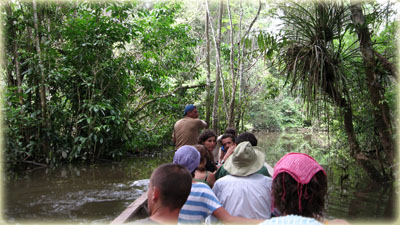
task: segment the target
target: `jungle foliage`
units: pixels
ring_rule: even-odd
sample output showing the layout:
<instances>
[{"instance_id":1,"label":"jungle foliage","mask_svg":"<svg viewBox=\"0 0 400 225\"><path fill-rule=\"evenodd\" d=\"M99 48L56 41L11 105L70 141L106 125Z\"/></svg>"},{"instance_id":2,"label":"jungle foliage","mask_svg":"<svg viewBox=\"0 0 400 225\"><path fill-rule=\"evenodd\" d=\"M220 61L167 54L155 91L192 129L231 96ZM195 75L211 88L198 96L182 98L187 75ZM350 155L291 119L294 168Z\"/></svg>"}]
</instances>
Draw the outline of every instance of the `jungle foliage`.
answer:
<instances>
[{"instance_id":1,"label":"jungle foliage","mask_svg":"<svg viewBox=\"0 0 400 225\"><path fill-rule=\"evenodd\" d=\"M176 23L176 14L181 7L177 4L157 4L149 8L133 2L107 2L79 1L70 3L57 4L49 2L37 4L33 2L20 2L10 3L4 7L6 60L5 66L7 73L6 80L4 114L6 128L5 135L6 159L10 168L22 163L48 164L60 162L81 160L94 162L101 158L119 158L129 151L134 152L142 149L157 148L168 145L174 118L179 117L185 101L192 101L192 93L189 88L181 84L190 79L195 79L198 75L194 66L194 49L199 41L189 33L190 25ZM45 75L45 80L41 80L41 74ZM41 94L45 94L45 98L41 99ZM36 14L38 21L34 20Z\"/></svg>"},{"instance_id":2,"label":"jungle foliage","mask_svg":"<svg viewBox=\"0 0 400 225\"><path fill-rule=\"evenodd\" d=\"M347 141L349 149L348 153L374 180L392 180L394 162L395 118L393 100L388 100L386 92L393 93L396 89L395 58L396 48L387 50L386 46L392 46L395 41L395 33L387 32L398 25L389 4L384 6L380 4L352 2L348 4L339 1L332 1L314 2L301 4L294 1L279 6L282 13L279 17L285 26L283 30L286 43L280 50L278 58L281 63L280 70L287 75L286 80L290 85L293 93L303 97L308 106L308 112L329 114L325 118L332 118L328 123L332 123L337 145ZM386 24L384 30L382 24Z\"/></svg>"}]
</instances>

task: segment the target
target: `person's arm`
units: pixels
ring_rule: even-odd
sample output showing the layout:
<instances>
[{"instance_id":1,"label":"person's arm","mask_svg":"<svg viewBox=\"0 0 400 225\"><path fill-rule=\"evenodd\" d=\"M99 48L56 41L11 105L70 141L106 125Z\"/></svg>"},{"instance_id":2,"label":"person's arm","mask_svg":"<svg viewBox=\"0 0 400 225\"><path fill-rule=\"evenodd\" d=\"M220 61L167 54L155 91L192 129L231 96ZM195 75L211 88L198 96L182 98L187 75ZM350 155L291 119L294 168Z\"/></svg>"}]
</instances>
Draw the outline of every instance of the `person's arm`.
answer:
<instances>
[{"instance_id":1,"label":"person's arm","mask_svg":"<svg viewBox=\"0 0 400 225\"><path fill-rule=\"evenodd\" d=\"M220 165L222 161L224 158L225 154L226 153L221 150L223 149L219 149L219 153L220 155L219 159L219 163Z\"/></svg>"},{"instance_id":2,"label":"person's arm","mask_svg":"<svg viewBox=\"0 0 400 225\"><path fill-rule=\"evenodd\" d=\"M216 180L215 178L215 174L217 170L212 173L209 173L206 180L207 184L211 187L209 188L213 188L214 184Z\"/></svg>"},{"instance_id":3,"label":"person's arm","mask_svg":"<svg viewBox=\"0 0 400 225\"><path fill-rule=\"evenodd\" d=\"M198 129L201 129L199 130L206 128L204 129L208 129L208 124L203 120L199 118L194 119L196 120L196 123L198 127Z\"/></svg>"},{"instance_id":4,"label":"person's arm","mask_svg":"<svg viewBox=\"0 0 400 225\"><path fill-rule=\"evenodd\" d=\"M208 129L209 128L207 123L203 120L201 120L204 128Z\"/></svg>"},{"instance_id":5,"label":"person's arm","mask_svg":"<svg viewBox=\"0 0 400 225\"><path fill-rule=\"evenodd\" d=\"M228 213L224 207L220 207L214 211L212 215L221 221L225 224L258 224L264 221L265 220L250 219L242 217L233 216Z\"/></svg>"},{"instance_id":6,"label":"person's arm","mask_svg":"<svg viewBox=\"0 0 400 225\"><path fill-rule=\"evenodd\" d=\"M236 145L231 145L233 146L230 146L224 156L222 161L221 162L221 163L226 161L229 157L234 151L234 150L236 147Z\"/></svg>"}]
</instances>

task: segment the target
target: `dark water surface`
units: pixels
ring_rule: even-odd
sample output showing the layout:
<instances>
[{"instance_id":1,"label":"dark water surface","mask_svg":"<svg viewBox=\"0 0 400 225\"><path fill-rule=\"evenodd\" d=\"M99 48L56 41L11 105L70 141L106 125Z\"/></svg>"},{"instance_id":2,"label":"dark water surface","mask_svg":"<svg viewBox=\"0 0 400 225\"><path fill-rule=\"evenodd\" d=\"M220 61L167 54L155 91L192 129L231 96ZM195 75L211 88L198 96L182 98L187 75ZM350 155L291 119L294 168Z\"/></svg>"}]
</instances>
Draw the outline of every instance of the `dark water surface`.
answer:
<instances>
[{"instance_id":1,"label":"dark water surface","mask_svg":"<svg viewBox=\"0 0 400 225\"><path fill-rule=\"evenodd\" d=\"M94 224L111 222L118 215L133 201L147 190L148 178L154 168L163 163L172 161L173 152L169 151L151 156L129 159L119 163L107 163L91 166L77 165L51 169L37 169L17 174L11 180L4 176L3 211L3 217L7 222L14 223L32 222L37 223L46 222L90 223ZM334 157L335 150L329 149L326 135L322 133L310 133L298 132L296 133L256 133L259 140L259 146L266 150L266 161L272 166L285 154L291 151L304 152L310 154L325 168L328 175L328 196L325 213L327 219L342 218L351 221L386 222L398 215L394 206L397 189L391 184L377 184L351 166L339 161Z\"/></svg>"},{"instance_id":2,"label":"dark water surface","mask_svg":"<svg viewBox=\"0 0 400 225\"><path fill-rule=\"evenodd\" d=\"M57 222L90 223L96 224L101 223L109 223L116 217L132 202L147 190L148 180L153 169L157 167L158 165L172 161L173 152L166 152L149 156L124 160L123 162L117 163L104 163L92 166L78 165L74 166L72 165L59 168L49 169L38 169L18 174L18 177L8 181L4 181L5 185L3 199L3 217L6 221L11 223L30 222Z\"/></svg>"}]
</instances>

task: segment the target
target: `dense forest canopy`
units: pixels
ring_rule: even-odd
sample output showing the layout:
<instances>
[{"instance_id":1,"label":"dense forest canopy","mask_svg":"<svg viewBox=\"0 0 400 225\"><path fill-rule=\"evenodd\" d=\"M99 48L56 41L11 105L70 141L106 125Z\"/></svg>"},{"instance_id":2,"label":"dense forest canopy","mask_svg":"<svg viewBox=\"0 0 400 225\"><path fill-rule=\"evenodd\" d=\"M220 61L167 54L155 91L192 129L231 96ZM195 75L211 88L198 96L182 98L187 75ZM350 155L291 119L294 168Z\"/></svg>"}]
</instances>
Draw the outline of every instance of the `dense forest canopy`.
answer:
<instances>
[{"instance_id":1,"label":"dense forest canopy","mask_svg":"<svg viewBox=\"0 0 400 225\"><path fill-rule=\"evenodd\" d=\"M185 105L191 103L197 104L201 116L218 134L228 127L234 127L239 131L254 129L281 131L288 127L310 127L317 129L329 130L335 150L329 153L341 160L355 161L377 180L391 180L396 162L395 156L397 71L396 60L398 22L394 3L331 1L312 2L290 1L277 2L273 1L81 1L45 2L34 1L10 1L2 3L3 41L3 92L4 144L7 168L11 170L22 164L52 165L64 162L85 161L96 162L100 159L120 160L128 153L170 148L173 124L181 117Z\"/></svg>"}]
</instances>

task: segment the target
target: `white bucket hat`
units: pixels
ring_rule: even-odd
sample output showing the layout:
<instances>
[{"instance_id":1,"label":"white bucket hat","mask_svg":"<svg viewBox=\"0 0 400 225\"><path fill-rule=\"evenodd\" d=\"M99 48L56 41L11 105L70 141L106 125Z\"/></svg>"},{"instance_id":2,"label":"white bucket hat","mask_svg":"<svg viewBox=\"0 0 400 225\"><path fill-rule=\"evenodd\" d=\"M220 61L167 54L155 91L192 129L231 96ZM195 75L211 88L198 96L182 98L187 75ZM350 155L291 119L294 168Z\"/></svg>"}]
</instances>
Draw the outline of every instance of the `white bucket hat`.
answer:
<instances>
[{"instance_id":1,"label":"white bucket hat","mask_svg":"<svg viewBox=\"0 0 400 225\"><path fill-rule=\"evenodd\" d=\"M225 170L229 172L231 175L240 176L247 176L252 174L256 172L261 169L264 163L265 159L265 154L261 148L257 146L253 146L247 141L239 144L234 150L233 154L225 161L224 166Z\"/></svg>"}]
</instances>

